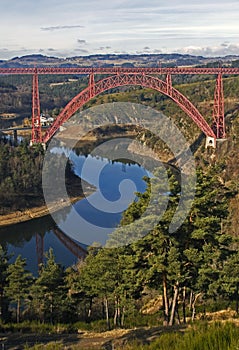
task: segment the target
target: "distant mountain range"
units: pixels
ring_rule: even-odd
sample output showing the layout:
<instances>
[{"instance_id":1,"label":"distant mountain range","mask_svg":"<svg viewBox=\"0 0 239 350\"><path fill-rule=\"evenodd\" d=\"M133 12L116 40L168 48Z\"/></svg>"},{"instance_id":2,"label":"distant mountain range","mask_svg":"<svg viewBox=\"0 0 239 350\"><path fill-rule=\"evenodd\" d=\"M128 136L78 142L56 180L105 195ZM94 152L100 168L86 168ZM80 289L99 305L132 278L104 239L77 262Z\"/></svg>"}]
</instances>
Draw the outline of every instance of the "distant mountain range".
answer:
<instances>
[{"instance_id":1,"label":"distant mountain range","mask_svg":"<svg viewBox=\"0 0 239 350\"><path fill-rule=\"evenodd\" d=\"M50 57L39 54L35 54L19 57L15 57L9 60L0 60L0 67L3 68L31 67L38 66L72 67L90 66L93 67L110 67L114 66L135 67L143 66L152 67L156 67L160 65L164 67L169 66L171 67L176 66L210 66L214 65L218 66L220 64L224 66L239 66L239 55L220 57L208 57L188 55L174 53L172 54L142 54L138 55L122 54L98 54L86 56L79 56L64 58Z\"/></svg>"}]
</instances>

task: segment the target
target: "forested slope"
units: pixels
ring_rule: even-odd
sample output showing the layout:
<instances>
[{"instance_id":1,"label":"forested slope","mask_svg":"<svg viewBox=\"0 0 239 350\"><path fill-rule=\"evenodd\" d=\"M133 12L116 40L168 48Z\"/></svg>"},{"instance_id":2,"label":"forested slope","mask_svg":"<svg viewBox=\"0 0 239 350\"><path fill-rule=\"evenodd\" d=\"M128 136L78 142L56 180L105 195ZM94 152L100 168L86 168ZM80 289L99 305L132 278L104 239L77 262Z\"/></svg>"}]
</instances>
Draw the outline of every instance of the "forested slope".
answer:
<instances>
[{"instance_id":1,"label":"forested slope","mask_svg":"<svg viewBox=\"0 0 239 350\"><path fill-rule=\"evenodd\" d=\"M175 232L169 234L168 227L179 200L180 186L173 174L169 173L170 193L169 203L165 214L148 235L127 246L108 249L97 246L90 249L86 260L67 270L55 263L53 252L50 251L45 265L41 267L38 278L25 274L25 261L20 258L9 268L7 253L3 249L0 253L3 274L2 285L3 295L1 308L5 307L5 320L9 319L9 302L11 302L18 320L22 318L54 323L67 321L72 322L82 321L86 325L103 320L102 329L113 327L134 326L139 323L148 324L142 313L146 295L162 295L162 302L157 311L157 322L169 325L179 322L184 323L195 318L197 309L201 311L212 310L229 306L238 313L239 304L238 285L239 287L238 270L239 257L238 252L238 189L239 161L238 157L239 139L239 106L238 101L239 77L224 78L225 107L227 130L227 140L220 143L215 151L205 149L203 139L197 142L201 135L201 131L172 101L152 90L135 88L117 89L92 100L87 107L103 103L122 101L129 101L146 104L162 111L173 120L194 147L198 179L194 204L184 224ZM23 165L16 159L28 159L30 152L32 168L40 170L41 157L26 146L13 151L9 161L4 154L7 146L1 145L2 158L1 173L9 192L16 181L30 191L32 187L29 176L33 170L26 168L23 177L15 172L15 164L21 170ZM192 101L210 122L212 114L215 81L209 76L204 79L185 84L173 84ZM128 232L127 225L137 219L147 206L150 189L150 183L147 192L138 196L138 201L132 204L124 214L121 228L122 236ZM150 137L146 140L161 156L164 152L163 144ZM25 277L23 285L18 287L19 294L15 292L16 285L15 272L19 268L21 275ZM63 86L69 90L69 96L75 94L69 83L51 88L53 92ZM22 315L15 306L20 299ZM26 281L28 290L23 289ZM61 94L58 101L62 102ZM115 235L110 238L115 241Z\"/></svg>"},{"instance_id":2,"label":"forested slope","mask_svg":"<svg viewBox=\"0 0 239 350\"><path fill-rule=\"evenodd\" d=\"M170 117L182 132L191 145L198 163L202 166L207 166L208 163L218 162L224 164L225 168L220 175L225 182L233 182L237 187L239 171L238 152L239 140L239 77L230 76L224 78L225 116L227 131L227 140L218 144L216 151L212 154L213 152L205 150L203 135L198 127L175 103L165 96L153 90L136 87L130 87L118 88L110 91L91 100L85 108L103 103L128 101L148 105L163 112L166 116ZM87 77L83 78L68 76L41 76L39 80L41 104L42 111L54 116L56 116L60 109L74 96L87 85ZM173 85L188 98L195 105L210 124L212 121L214 94L215 82L216 77L210 76L198 76L186 77L180 76L178 77L173 77ZM0 78L0 88L3 92L0 96L1 113L6 112L30 113L31 97L31 78L28 76L6 76ZM167 153L164 145L153 137L148 137L147 144L164 157ZM238 198L234 198L231 203L232 220L233 224L232 231L235 234L239 234L237 215L234 215L238 208ZM5 122L0 119L1 126Z\"/></svg>"}]
</instances>

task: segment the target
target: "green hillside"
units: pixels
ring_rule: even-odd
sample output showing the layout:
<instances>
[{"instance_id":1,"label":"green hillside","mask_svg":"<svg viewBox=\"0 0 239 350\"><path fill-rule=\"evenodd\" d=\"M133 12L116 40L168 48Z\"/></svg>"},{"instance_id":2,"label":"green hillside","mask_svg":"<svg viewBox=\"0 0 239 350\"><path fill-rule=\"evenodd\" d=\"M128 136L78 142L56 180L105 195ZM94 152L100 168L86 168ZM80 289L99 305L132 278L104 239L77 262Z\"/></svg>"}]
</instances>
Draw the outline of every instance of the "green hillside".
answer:
<instances>
[{"instance_id":1,"label":"green hillside","mask_svg":"<svg viewBox=\"0 0 239 350\"><path fill-rule=\"evenodd\" d=\"M222 182L237 189L239 184L239 156L238 152L239 146L239 77L230 77L224 79L225 116L227 133L227 139L222 142L217 142L217 150L205 149L205 140L200 129L175 103L165 96L155 91L149 89L135 88L128 88L118 89L112 93L99 96L91 101L86 108L92 106L99 104L113 102L131 102L144 104L163 112L166 116L171 118L191 145L198 165L206 169L209 164L217 164L223 165L223 172L221 169L218 174ZM214 96L215 80L209 79L203 81L199 81L185 84L173 85L182 93L194 104L210 124L212 120ZM239 206L239 197L235 196L231 201L230 206L230 232L237 236L239 235L239 220L237 215ZM149 146L153 148L157 153L161 155L163 160L167 157L172 157L160 140L158 141L153 138L147 140Z\"/></svg>"},{"instance_id":2,"label":"green hillside","mask_svg":"<svg viewBox=\"0 0 239 350\"><path fill-rule=\"evenodd\" d=\"M188 325L188 331L167 335L168 327L162 327L159 339L147 349L171 348L186 349L193 343L195 349L218 348L236 349L236 339L239 330L232 324L200 324L192 327L193 320L231 319L238 321L239 302L238 253L239 220L238 216L239 200L238 191L239 179L239 103L237 95L239 91L239 77L225 77L224 81L227 140L219 142L216 149L205 149L205 139L199 129L177 105L164 96L152 90L132 87L116 89L91 100L85 108L111 102L132 102L150 106L160 111L172 119L190 143L197 163L197 181L195 199L188 216L181 227L171 233L169 227L180 199L180 182L173 172L168 172L169 190L169 200L164 214L145 236L137 236L140 227L147 228L148 223L155 213L151 210L149 215L141 219L141 215L150 204L151 179L145 179L148 188L144 194L138 194L138 199L124 212L120 228L110 235L109 245L112 249L103 248L96 244L90 248L87 258L76 265L67 269L56 263L53 251L49 250L46 261L41 267L38 277L34 277L25 270L26 261L19 256L14 263L10 263L6 250L0 248L0 268L3 272L2 283L3 296L0 305L2 311L2 331L8 332L8 321L21 320L27 322L19 325L19 330L34 328L38 333L56 325L60 329L62 323L69 323L63 326L62 332L77 332L81 335L84 330L101 332L114 328L122 328L149 327L161 325L183 330ZM19 146L13 151L11 146L2 144L0 150L0 162L2 202L6 202L10 194L21 184L21 191L26 191L38 196L40 188L38 173L44 153L42 149L29 148L27 144ZM210 77L200 77L184 84L174 81L174 86L189 98L211 124L212 118L215 80ZM86 80L61 82L56 75L54 82L47 77L41 91L42 106L49 106L48 113L53 115L84 86ZM164 161L170 161L172 156L165 145L152 134L147 134L145 142L159 154ZM30 108L29 100L20 100L24 95L29 96L30 90L27 86L27 78L23 78L22 83L18 86L15 81L12 88L13 94L23 103L22 108ZM113 133L123 129L115 127L111 128L97 128L98 136ZM129 237L132 232L138 239L123 246L114 246L115 242L119 244ZM160 209L163 198L157 195L157 205ZM157 194L163 193L159 183L155 189ZM135 338L121 339L126 344L137 337L137 329ZM3 98L2 112L8 103ZM12 315L9 314L9 300L12 304ZM139 137L142 141L144 132L142 128ZM12 98L6 90L4 97ZM14 107L10 102L8 113ZM149 342L159 335L150 336ZM141 348L141 339L136 347ZM9 83L5 81L5 89Z\"/></svg>"},{"instance_id":3,"label":"green hillside","mask_svg":"<svg viewBox=\"0 0 239 350\"><path fill-rule=\"evenodd\" d=\"M176 125L182 132L191 145L199 165L204 166L214 163L223 163L225 167L224 171L219 174L224 182L238 186L239 164L238 160L239 132L239 76L224 77L225 114L227 131L227 140L222 143L218 143L217 149L212 154L212 150L205 150L204 146L205 142L201 131L198 127L175 103L165 96L153 90L136 87L128 87L118 88L107 92L91 100L83 109L100 104L112 102L130 102L139 103L150 106L162 112L173 120ZM61 108L86 86L87 82L87 77L57 76L40 76L39 81L41 107L41 111L50 115L56 116ZM31 77L27 76L2 76L0 79L0 88L1 92L0 99L0 115L4 113L17 113L23 116L29 116L31 111ZM173 85L188 98L198 109L210 124L212 121L215 81L216 77L210 76L187 76L184 83L182 83L183 77L174 76L173 79ZM149 137L147 140L148 145L153 148L160 154L164 160L171 157L170 152L168 152L162 142ZM238 196L231 201L232 221L231 232L237 236L239 232L237 215L233 215L238 211ZM0 117L0 127L4 127L6 120Z\"/></svg>"}]
</instances>

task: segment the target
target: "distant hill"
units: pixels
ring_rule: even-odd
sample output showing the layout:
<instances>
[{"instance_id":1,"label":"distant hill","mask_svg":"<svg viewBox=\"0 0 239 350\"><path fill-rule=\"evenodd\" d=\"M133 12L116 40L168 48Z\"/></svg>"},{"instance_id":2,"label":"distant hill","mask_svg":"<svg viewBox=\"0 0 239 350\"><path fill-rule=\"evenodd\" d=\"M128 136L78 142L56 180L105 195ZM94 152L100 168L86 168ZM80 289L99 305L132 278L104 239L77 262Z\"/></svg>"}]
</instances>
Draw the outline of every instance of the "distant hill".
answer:
<instances>
[{"instance_id":1,"label":"distant hill","mask_svg":"<svg viewBox=\"0 0 239 350\"><path fill-rule=\"evenodd\" d=\"M9 60L0 60L0 67L10 67L14 68L21 67L48 66L66 67L89 66L95 67L116 66L135 67L139 66L156 67L160 65L164 67L167 66L190 66L215 65L222 64L225 66L232 65L235 61L237 66L239 62L239 56L214 57L208 58L201 56L192 56L194 55L171 53L173 54L141 54L137 55L123 54L97 54L86 56L77 56L65 58L60 58L38 54L27 55L20 57L15 57Z\"/></svg>"}]
</instances>

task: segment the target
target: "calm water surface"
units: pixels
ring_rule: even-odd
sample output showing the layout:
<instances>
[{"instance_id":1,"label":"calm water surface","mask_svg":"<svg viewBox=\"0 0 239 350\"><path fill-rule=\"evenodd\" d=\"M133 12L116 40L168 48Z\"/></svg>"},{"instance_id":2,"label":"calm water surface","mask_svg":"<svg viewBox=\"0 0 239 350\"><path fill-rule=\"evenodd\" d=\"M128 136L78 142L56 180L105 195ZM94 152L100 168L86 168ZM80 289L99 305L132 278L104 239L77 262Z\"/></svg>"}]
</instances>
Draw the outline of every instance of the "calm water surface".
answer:
<instances>
[{"instance_id":1,"label":"calm water surface","mask_svg":"<svg viewBox=\"0 0 239 350\"><path fill-rule=\"evenodd\" d=\"M120 196L119 185L125 180L131 180L135 185L136 190L143 193L146 189L146 185L142 178L149 175L145 169L136 164L125 164L121 162L113 162L103 158L88 156L78 156L74 153L71 153L70 158L74 166L75 173L80 176L86 160L87 162L88 171L84 173L84 180L98 187L93 195L94 203L99 204L96 209L87 198L81 200L74 204L74 208L85 221L96 227L104 227L105 234L111 233L119 223L123 212L109 213L99 210L102 199L102 195L109 201L113 202L119 200ZM27 266L33 273L37 273L37 260L36 237L43 237L44 243L44 252L48 251L51 246L56 257L56 261L66 266L76 263L77 257L67 247L72 242L86 248L87 244L92 243L96 241L104 244L106 237L96 229L92 229L91 225L83 225L77 227L78 237L77 241L68 235L65 235L65 243L57 233L57 226L50 215L42 218L0 229L0 243L8 248L8 252L13 254L13 261L19 254L27 260ZM68 225L69 221L74 226L72 222L72 208L62 222L61 228ZM128 202L134 200L135 197L133 191L129 189L127 198L123 198L126 208ZM101 169L99 176L96 176L95 169Z\"/></svg>"}]
</instances>

